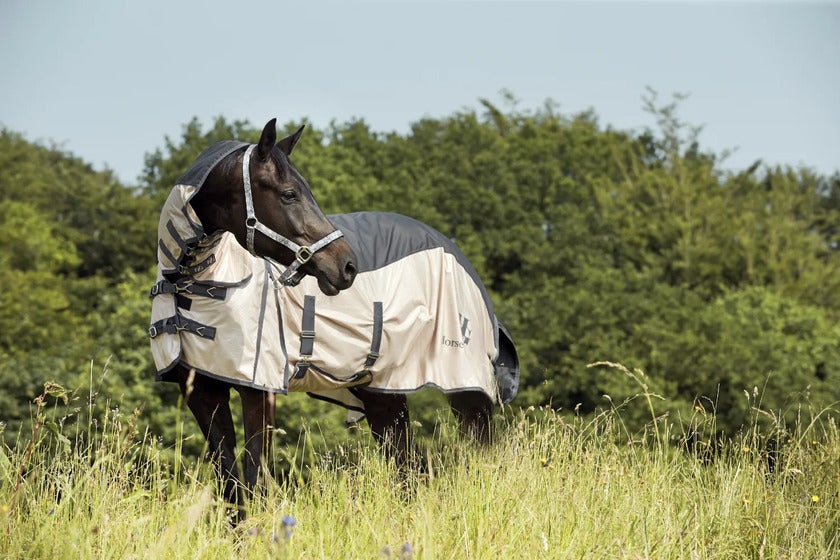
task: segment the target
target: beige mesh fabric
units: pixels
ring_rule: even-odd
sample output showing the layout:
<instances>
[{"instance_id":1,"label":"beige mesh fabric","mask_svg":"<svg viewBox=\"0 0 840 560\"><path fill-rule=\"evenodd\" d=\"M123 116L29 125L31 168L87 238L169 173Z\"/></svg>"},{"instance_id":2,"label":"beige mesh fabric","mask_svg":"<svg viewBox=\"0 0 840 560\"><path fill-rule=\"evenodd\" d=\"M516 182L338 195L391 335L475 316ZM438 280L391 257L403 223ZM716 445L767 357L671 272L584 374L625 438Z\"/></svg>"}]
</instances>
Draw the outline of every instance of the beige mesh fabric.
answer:
<instances>
[{"instance_id":1,"label":"beige mesh fabric","mask_svg":"<svg viewBox=\"0 0 840 560\"><path fill-rule=\"evenodd\" d=\"M271 391L285 391L284 373L286 361L280 338L280 319L277 309L277 298L265 260L254 257L239 245L232 234L223 232L217 244L196 253L191 262L201 263L213 256L214 262L191 278L195 283L226 289L224 301L196 295L180 294L189 301L189 309L178 306L175 294L159 294L152 299L152 323L177 315L217 329L215 337L209 340L187 331L159 334L150 341L159 379L165 379L167 371L179 361L203 373ZM172 237L170 222L183 238L192 231L186 217L193 211L185 202L192 193L193 187L179 185L174 188L164 208L159 233L161 244L167 247L170 255L180 256L180 245ZM158 282L163 279L162 271L173 268L165 250L158 248Z\"/></svg>"},{"instance_id":2,"label":"beige mesh fabric","mask_svg":"<svg viewBox=\"0 0 840 560\"><path fill-rule=\"evenodd\" d=\"M290 367L295 370L300 361L300 346L290 341L299 341L304 295L315 295L315 336L309 376L314 368L346 379L361 371L370 348L373 326L373 301L383 301L382 341L378 359L372 368L371 388L387 391L408 392L426 386L433 386L445 391L472 389L482 390L493 398L495 389L493 362L496 352L493 334L495 326L491 323L480 292L475 284L461 273L461 268L452 256L439 247L410 255L375 271L360 273L350 289L331 297L319 293L316 280L307 277L298 287L281 291L284 330ZM305 391L321 390L313 379L313 385L305 385Z\"/></svg>"}]
</instances>

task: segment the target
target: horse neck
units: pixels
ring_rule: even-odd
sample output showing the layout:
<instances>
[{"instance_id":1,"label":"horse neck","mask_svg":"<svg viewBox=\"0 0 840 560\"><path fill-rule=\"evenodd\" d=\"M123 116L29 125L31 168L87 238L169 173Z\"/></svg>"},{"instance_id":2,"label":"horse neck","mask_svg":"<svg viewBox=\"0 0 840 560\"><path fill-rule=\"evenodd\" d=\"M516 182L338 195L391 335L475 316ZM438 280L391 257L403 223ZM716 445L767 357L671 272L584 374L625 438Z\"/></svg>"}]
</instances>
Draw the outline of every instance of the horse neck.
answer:
<instances>
[{"instance_id":1,"label":"horse neck","mask_svg":"<svg viewBox=\"0 0 840 560\"><path fill-rule=\"evenodd\" d=\"M213 171L207 178L201 188L191 201L192 206L203 227L206 234L210 235L220 231L228 231L244 239L244 223L245 213L241 179L236 173L223 174Z\"/></svg>"}]
</instances>

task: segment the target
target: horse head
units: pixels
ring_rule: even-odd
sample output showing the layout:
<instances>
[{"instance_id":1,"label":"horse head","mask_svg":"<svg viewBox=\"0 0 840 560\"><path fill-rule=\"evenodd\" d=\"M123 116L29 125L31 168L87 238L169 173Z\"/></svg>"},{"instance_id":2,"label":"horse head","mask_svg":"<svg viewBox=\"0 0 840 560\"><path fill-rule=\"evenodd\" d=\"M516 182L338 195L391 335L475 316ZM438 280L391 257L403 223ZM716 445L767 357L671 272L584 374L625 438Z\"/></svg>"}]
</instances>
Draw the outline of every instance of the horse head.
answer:
<instances>
[{"instance_id":1,"label":"horse head","mask_svg":"<svg viewBox=\"0 0 840 560\"><path fill-rule=\"evenodd\" d=\"M319 207L307 182L291 164L289 158L303 131L302 127L286 138L276 141L276 118L265 125L258 143L246 149L235 152L214 167L191 203L206 231L230 230L241 245L257 256L268 258L317 278L320 289L327 295L334 295L352 285L357 271L354 252Z\"/></svg>"}]
</instances>

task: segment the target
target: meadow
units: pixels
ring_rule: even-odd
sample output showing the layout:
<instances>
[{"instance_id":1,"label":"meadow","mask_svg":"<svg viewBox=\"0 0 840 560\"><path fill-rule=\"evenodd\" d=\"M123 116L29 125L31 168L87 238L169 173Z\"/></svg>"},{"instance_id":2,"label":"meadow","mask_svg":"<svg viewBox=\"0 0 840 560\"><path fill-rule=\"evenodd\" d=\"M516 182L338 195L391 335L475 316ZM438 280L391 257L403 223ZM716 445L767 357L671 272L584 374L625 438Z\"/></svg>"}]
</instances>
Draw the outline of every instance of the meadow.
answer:
<instances>
[{"instance_id":1,"label":"meadow","mask_svg":"<svg viewBox=\"0 0 840 560\"><path fill-rule=\"evenodd\" d=\"M768 166L759 160L744 170L731 169L724 154L703 148L698 128L682 119L678 95L670 103L651 92L642 99L655 127L622 131L601 122L594 111L563 115L554 101L529 110L505 95L501 107L487 101L440 118L422 117L405 134L378 132L362 119L307 129L293 158L326 213L372 210L398 212L421 220L456 240L492 293L496 311L517 341L522 375L519 396L498 417L498 443L488 450L474 449L459 438L447 411L420 400L413 413L428 471L403 476L381 458L364 427L344 430L343 417L300 395L279 399L272 478L250 503L247 521L232 529L210 466L201 461L203 439L173 384L152 383L153 361L148 348L149 298L160 208L183 172L201 151L218 140L257 141L261 128L220 116L209 124L193 119L146 156L143 175L128 185L55 144L32 143L20 133L0 128L0 380L0 558L660 558L840 558L840 439L837 426L840 408L840 178L819 175L806 166ZM586 367L597 358L621 359L649 376L608 365ZM285 123L288 134L306 119Z\"/></svg>"},{"instance_id":2,"label":"meadow","mask_svg":"<svg viewBox=\"0 0 840 560\"><path fill-rule=\"evenodd\" d=\"M621 419L626 407L650 406L649 393L585 418L548 408L507 408L498 416L498 442L489 449L477 449L460 439L451 420L443 413L433 435L420 442L428 463L427 472L402 475L377 452L364 427L353 442L324 448L312 444L315 422L292 449L277 450L276 475L249 504L247 521L232 528L209 464L181 456L182 441L165 441L137 430L138 413L128 414L114 407L102 421L89 420L86 435L70 440L48 411L49 396L61 398L63 389L52 385L33 403L34 429L0 454L0 557L28 559L303 558L347 559L644 558L726 559L737 558L840 559L840 433L832 409L815 414L813 422L783 431L753 428L734 438L695 437L685 446L684 428L714 428L714 416L700 411L689 421L654 416L643 431L631 432ZM194 422L185 411L180 422Z\"/></svg>"}]
</instances>

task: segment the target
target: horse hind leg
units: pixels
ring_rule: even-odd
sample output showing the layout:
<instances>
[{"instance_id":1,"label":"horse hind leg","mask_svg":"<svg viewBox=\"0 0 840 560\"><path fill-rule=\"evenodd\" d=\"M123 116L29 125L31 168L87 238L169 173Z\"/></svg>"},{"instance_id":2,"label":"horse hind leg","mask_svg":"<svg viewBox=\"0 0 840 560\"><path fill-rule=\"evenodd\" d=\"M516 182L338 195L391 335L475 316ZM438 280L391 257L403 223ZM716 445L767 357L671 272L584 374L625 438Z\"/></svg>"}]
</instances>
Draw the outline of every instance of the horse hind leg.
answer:
<instances>
[{"instance_id":1,"label":"horse hind leg","mask_svg":"<svg viewBox=\"0 0 840 560\"><path fill-rule=\"evenodd\" d=\"M493 437L493 427L492 422L493 404L490 398L484 393L480 391L460 391L447 394L450 406L459 424L461 432L464 436L469 437L483 445L489 445Z\"/></svg>"},{"instance_id":2,"label":"horse hind leg","mask_svg":"<svg viewBox=\"0 0 840 560\"><path fill-rule=\"evenodd\" d=\"M208 453L224 486L224 499L237 507L236 522L242 521L245 517L244 504L235 453L235 444L236 436L229 403L230 395L230 385L196 373L186 368L179 367L178 376L179 386L189 408L196 419L208 443Z\"/></svg>"},{"instance_id":3,"label":"horse hind leg","mask_svg":"<svg viewBox=\"0 0 840 560\"><path fill-rule=\"evenodd\" d=\"M413 440L410 428L408 403L406 395L374 392L361 389L357 394L364 404L365 416L375 440L384 450L387 458L394 459L398 469L403 470L409 465L410 459L413 454Z\"/></svg>"}]
</instances>

